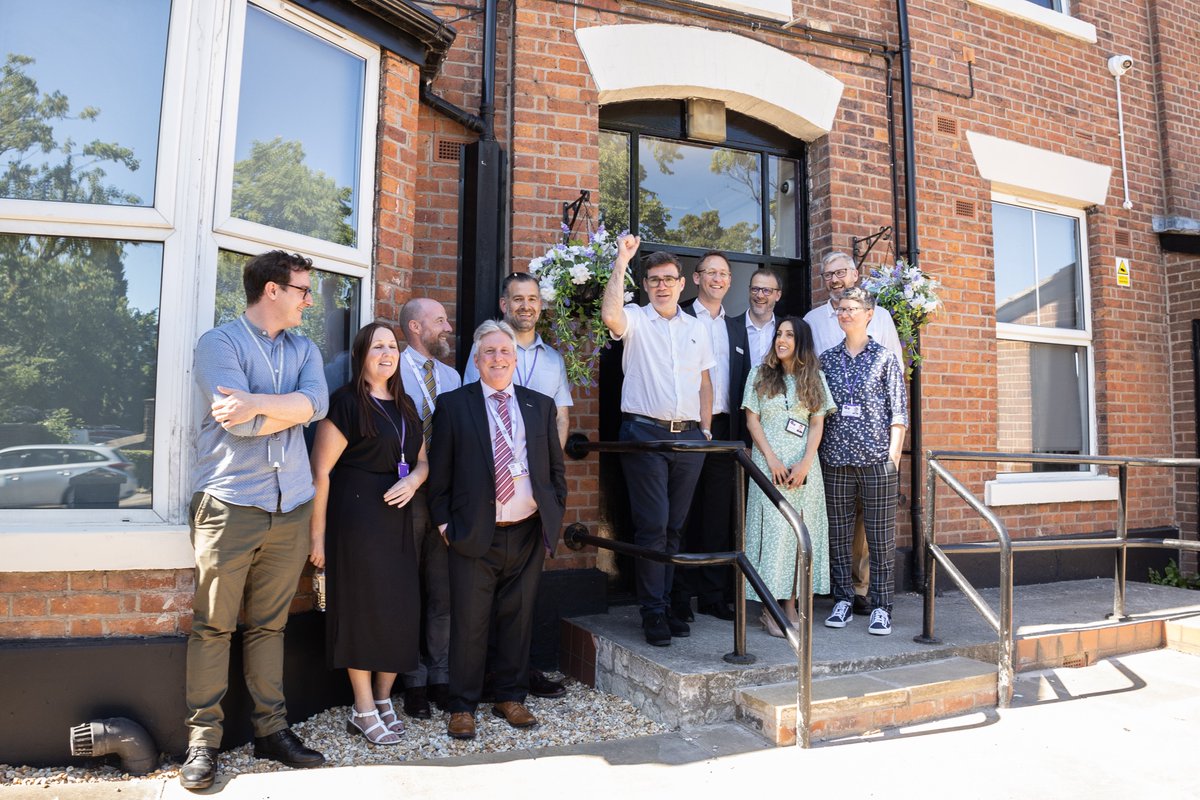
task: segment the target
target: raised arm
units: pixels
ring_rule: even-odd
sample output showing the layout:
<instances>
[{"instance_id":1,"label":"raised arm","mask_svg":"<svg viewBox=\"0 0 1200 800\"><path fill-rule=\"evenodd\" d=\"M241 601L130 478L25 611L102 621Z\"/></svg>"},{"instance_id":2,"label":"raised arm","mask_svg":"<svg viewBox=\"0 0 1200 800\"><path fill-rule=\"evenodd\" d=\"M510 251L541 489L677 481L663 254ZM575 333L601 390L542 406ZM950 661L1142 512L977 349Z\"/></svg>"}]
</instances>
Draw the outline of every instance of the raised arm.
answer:
<instances>
[{"instance_id":1,"label":"raised arm","mask_svg":"<svg viewBox=\"0 0 1200 800\"><path fill-rule=\"evenodd\" d=\"M640 245L640 237L631 235L618 238L616 259L606 287L601 306L601 319L614 337L619 338L624 335L628 324L624 309L625 279L630 261L636 253Z\"/></svg>"}]
</instances>

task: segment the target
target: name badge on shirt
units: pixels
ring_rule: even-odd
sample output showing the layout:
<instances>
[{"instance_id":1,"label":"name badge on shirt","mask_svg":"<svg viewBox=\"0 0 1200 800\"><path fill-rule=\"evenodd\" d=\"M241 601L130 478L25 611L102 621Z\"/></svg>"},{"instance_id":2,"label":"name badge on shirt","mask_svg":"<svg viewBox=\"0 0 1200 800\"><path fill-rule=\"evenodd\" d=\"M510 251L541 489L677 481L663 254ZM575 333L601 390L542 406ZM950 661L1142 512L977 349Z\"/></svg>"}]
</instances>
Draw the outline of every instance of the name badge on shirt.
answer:
<instances>
[{"instance_id":1,"label":"name badge on shirt","mask_svg":"<svg viewBox=\"0 0 1200 800\"><path fill-rule=\"evenodd\" d=\"M284 464L284 445L282 439L274 436L267 439L267 456L268 466L275 469L281 469Z\"/></svg>"},{"instance_id":2,"label":"name badge on shirt","mask_svg":"<svg viewBox=\"0 0 1200 800\"><path fill-rule=\"evenodd\" d=\"M524 463L518 462L513 462L509 464L508 468L511 474L514 478L524 476L528 474L528 468Z\"/></svg>"},{"instance_id":3,"label":"name badge on shirt","mask_svg":"<svg viewBox=\"0 0 1200 800\"><path fill-rule=\"evenodd\" d=\"M862 415L862 406L859 404L844 404L840 410L843 415L848 418L860 418Z\"/></svg>"},{"instance_id":4,"label":"name badge on shirt","mask_svg":"<svg viewBox=\"0 0 1200 800\"><path fill-rule=\"evenodd\" d=\"M404 461L399 461L397 464L397 470L398 478L401 479L408 477L410 470L409 465Z\"/></svg>"},{"instance_id":5,"label":"name badge on shirt","mask_svg":"<svg viewBox=\"0 0 1200 800\"><path fill-rule=\"evenodd\" d=\"M807 429L807 425L795 419L788 419L786 426L786 431L791 434L795 435L799 437L803 437Z\"/></svg>"}]
</instances>

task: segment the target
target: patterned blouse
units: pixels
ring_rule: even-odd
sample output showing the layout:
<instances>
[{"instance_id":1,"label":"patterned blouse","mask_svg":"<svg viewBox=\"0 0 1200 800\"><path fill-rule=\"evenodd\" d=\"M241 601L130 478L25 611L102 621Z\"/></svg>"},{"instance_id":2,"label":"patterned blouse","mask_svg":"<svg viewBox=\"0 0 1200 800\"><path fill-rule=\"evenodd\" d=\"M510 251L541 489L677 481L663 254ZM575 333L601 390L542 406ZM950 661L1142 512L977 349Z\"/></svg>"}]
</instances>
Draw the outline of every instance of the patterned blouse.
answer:
<instances>
[{"instance_id":1,"label":"patterned blouse","mask_svg":"<svg viewBox=\"0 0 1200 800\"><path fill-rule=\"evenodd\" d=\"M822 464L827 467L876 465L887 461L891 425L908 425L908 400L903 371L894 354L873 339L869 339L866 348L854 358L850 356L843 341L821 354L819 358L831 393L838 410L827 417L819 452Z\"/></svg>"}]
</instances>

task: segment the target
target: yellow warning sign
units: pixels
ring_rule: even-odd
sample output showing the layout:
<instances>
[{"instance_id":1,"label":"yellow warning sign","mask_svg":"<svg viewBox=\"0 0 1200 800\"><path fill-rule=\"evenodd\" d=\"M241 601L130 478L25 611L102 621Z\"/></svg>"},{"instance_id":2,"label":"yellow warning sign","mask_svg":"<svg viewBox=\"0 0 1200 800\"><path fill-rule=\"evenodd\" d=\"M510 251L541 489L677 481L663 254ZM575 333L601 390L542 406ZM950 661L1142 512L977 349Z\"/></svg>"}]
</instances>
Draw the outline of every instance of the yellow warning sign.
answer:
<instances>
[{"instance_id":1,"label":"yellow warning sign","mask_svg":"<svg viewBox=\"0 0 1200 800\"><path fill-rule=\"evenodd\" d=\"M1116 257L1116 267L1117 285L1127 287L1131 286L1130 273L1130 259L1123 257Z\"/></svg>"}]
</instances>

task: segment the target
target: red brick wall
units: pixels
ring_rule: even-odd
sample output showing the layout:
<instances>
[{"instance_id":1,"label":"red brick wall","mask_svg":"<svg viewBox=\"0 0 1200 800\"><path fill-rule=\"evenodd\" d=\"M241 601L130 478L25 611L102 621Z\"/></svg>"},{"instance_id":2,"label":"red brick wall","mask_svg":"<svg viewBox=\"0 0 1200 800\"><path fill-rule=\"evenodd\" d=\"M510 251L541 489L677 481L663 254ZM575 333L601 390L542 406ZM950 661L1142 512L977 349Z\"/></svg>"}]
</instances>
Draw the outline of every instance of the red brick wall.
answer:
<instances>
[{"instance_id":1,"label":"red brick wall","mask_svg":"<svg viewBox=\"0 0 1200 800\"><path fill-rule=\"evenodd\" d=\"M0 638L40 638L171 635L189 633L191 626L191 605L194 583L192 570L158 570L152 571L77 572L65 573L0 573Z\"/></svg>"}]
</instances>

